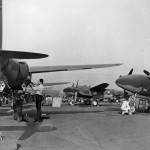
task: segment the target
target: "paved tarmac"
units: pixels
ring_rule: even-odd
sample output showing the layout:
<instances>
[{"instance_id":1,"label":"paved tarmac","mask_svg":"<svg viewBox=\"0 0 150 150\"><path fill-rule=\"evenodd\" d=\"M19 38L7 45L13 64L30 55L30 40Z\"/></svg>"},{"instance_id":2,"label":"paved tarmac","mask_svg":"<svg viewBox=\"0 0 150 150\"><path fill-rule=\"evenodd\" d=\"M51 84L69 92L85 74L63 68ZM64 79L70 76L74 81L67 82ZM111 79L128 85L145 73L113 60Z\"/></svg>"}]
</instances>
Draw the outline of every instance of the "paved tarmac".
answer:
<instances>
[{"instance_id":1,"label":"paved tarmac","mask_svg":"<svg viewBox=\"0 0 150 150\"><path fill-rule=\"evenodd\" d=\"M0 107L0 131L6 140L9 141L14 140L17 144L17 149L20 150L149 150L150 146L150 113L137 113L133 115L120 115L120 104L106 104L102 103L101 106L94 107L86 106L72 106L64 105L60 108L53 108L49 106L43 106L42 109L44 114L50 114L50 119L45 119L42 123L34 122L36 123L18 122L12 119L12 112L8 111L11 109L9 107L5 106ZM36 113L34 103L24 105L24 112L33 115ZM0 150L8 150L1 146ZM7 148L13 144L7 144Z\"/></svg>"}]
</instances>

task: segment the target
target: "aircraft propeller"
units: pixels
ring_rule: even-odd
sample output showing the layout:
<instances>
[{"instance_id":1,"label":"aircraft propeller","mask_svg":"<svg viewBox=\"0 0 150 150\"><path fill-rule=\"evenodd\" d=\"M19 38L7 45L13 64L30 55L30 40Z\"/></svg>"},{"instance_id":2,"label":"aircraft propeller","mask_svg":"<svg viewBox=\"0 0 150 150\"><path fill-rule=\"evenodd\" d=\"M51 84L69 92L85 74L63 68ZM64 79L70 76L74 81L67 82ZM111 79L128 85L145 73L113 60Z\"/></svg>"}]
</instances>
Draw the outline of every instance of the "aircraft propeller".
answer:
<instances>
[{"instance_id":1,"label":"aircraft propeller","mask_svg":"<svg viewBox=\"0 0 150 150\"><path fill-rule=\"evenodd\" d=\"M133 68L129 71L128 75L132 75L133 71Z\"/></svg>"},{"instance_id":2,"label":"aircraft propeller","mask_svg":"<svg viewBox=\"0 0 150 150\"><path fill-rule=\"evenodd\" d=\"M150 75L150 72L146 71L148 70L143 70L143 71L146 75Z\"/></svg>"},{"instance_id":3,"label":"aircraft propeller","mask_svg":"<svg viewBox=\"0 0 150 150\"><path fill-rule=\"evenodd\" d=\"M72 87L74 87L74 83L73 82Z\"/></svg>"},{"instance_id":4,"label":"aircraft propeller","mask_svg":"<svg viewBox=\"0 0 150 150\"><path fill-rule=\"evenodd\" d=\"M132 75L133 71L133 67L129 72L128 75ZM118 76L121 77L122 77L122 75Z\"/></svg>"},{"instance_id":5,"label":"aircraft propeller","mask_svg":"<svg viewBox=\"0 0 150 150\"><path fill-rule=\"evenodd\" d=\"M79 79L76 84L76 86L75 86L73 82L72 87L75 87L77 88L78 86Z\"/></svg>"},{"instance_id":6,"label":"aircraft propeller","mask_svg":"<svg viewBox=\"0 0 150 150\"><path fill-rule=\"evenodd\" d=\"M79 78L76 85L76 88L78 88Z\"/></svg>"},{"instance_id":7,"label":"aircraft propeller","mask_svg":"<svg viewBox=\"0 0 150 150\"><path fill-rule=\"evenodd\" d=\"M150 72L146 71L148 70L143 70L143 71L147 76L149 80L150 78Z\"/></svg>"}]
</instances>

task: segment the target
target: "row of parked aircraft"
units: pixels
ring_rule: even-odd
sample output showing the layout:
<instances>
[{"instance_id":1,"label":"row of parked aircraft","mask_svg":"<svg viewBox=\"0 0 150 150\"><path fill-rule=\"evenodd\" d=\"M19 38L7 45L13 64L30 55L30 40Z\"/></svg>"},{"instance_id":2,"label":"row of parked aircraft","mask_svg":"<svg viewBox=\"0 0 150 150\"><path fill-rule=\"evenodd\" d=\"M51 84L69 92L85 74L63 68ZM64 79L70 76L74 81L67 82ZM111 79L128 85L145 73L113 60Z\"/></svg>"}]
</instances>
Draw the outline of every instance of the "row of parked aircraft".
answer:
<instances>
[{"instance_id":1,"label":"row of parked aircraft","mask_svg":"<svg viewBox=\"0 0 150 150\"><path fill-rule=\"evenodd\" d=\"M150 95L150 72L143 70L144 74L131 74L133 73L133 69L132 68L128 74L129 75L121 76L116 80L116 84L121 88L125 90L123 91L130 92L136 94L137 94L138 97L140 97L144 98L149 99ZM96 86L91 88L92 87L82 86L78 86L78 83L76 87L69 87L64 89L65 94L69 96L75 96L85 98L92 98L95 100L105 95L104 92L106 92L106 87L107 88L109 84L107 83L103 83L101 84ZM118 91L112 90L107 90L108 91L114 95L119 96L123 96L125 92ZM97 102L93 103L96 104L96 103Z\"/></svg>"},{"instance_id":2,"label":"row of parked aircraft","mask_svg":"<svg viewBox=\"0 0 150 150\"><path fill-rule=\"evenodd\" d=\"M75 65L69 66L71 65L65 66L35 66L29 67L27 63L23 61L20 61L20 59L38 59L48 57L48 55L47 54L37 53L28 52L16 51L3 50L2 47L2 0L0 0L0 45L0 90L1 92L5 91L10 92L11 90L12 94L15 90L15 92L21 89L23 82L27 87L32 81L32 74L39 73L49 72L68 71L81 70L99 68L103 68L110 67L119 66L122 64L99 64L79 65Z\"/></svg>"},{"instance_id":3,"label":"row of parked aircraft","mask_svg":"<svg viewBox=\"0 0 150 150\"><path fill-rule=\"evenodd\" d=\"M110 102L119 99L117 98L121 98L124 94L124 91L114 90L115 89L110 89L106 88L110 85L107 83L102 83L93 87L88 86L84 85L85 86L79 86L78 84L79 80L76 85L75 87L74 84L70 87L65 88L63 91L64 92L66 97L70 99L68 100L72 100L73 103L77 103L79 99L79 103L81 98L82 100L82 102L86 104L90 104L96 106L97 106L99 101L101 101L106 100Z\"/></svg>"},{"instance_id":4,"label":"row of parked aircraft","mask_svg":"<svg viewBox=\"0 0 150 150\"><path fill-rule=\"evenodd\" d=\"M27 63L23 61L20 61L20 59L38 59L48 57L48 55L47 54L28 52L3 50L2 47L2 0L0 0L0 93L4 92L4 91L13 93L15 90L15 92L21 89L22 88L22 84L24 83L26 87L32 82L32 74L39 73L49 72L70 71L81 70L98 68L102 68L113 67L122 65L121 63L111 64L99 64L79 65L57 66L35 66L29 67ZM133 76L132 71L127 75L125 76L121 76L118 80L117 78L116 83L117 85L125 90L145 96L150 96L150 74L149 72L144 70L145 75L135 74ZM64 89L64 92L69 95L76 93L78 97L82 96L90 98L96 96L105 91L105 90L108 85L107 83L103 83L94 87L81 86L75 87L71 87Z\"/></svg>"}]
</instances>

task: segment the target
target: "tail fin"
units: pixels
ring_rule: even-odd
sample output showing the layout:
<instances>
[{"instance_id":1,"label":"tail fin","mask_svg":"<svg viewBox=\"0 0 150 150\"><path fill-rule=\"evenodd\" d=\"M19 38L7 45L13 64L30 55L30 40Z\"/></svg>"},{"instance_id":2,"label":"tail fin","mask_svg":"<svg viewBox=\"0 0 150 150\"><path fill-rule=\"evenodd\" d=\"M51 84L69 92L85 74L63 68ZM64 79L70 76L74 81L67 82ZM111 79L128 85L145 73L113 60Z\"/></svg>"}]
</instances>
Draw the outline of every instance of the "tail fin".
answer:
<instances>
[{"instance_id":1,"label":"tail fin","mask_svg":"<svg viewBox=\"0 0 150 150\"><path fill-rule=\"evenodd\" d=\"M105 91L105 90L108 86L110 84L106 83L103 83L89 89L92 91L97 92L101 92Z\"/></svg>"}]
</instances>

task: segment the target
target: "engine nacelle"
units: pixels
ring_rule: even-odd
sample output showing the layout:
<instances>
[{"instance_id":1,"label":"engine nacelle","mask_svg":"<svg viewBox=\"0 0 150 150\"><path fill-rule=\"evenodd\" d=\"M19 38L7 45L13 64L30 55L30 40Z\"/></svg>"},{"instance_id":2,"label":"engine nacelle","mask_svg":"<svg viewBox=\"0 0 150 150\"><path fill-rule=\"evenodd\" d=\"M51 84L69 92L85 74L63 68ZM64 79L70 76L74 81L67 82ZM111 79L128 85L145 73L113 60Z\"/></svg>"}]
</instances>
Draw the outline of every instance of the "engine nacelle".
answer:
<instances>
[{"instance_id":1,"label":"engine nacelle","mask_svg":"<svg viewBox=\"0 0 150 150\"><path fill-rule=\"evenodd\" d=\"M3 74L7 79L7 81L10 87L13 88L19 85L28 77L29 73L29 68L26 62L20 62L16 60L13 59L0 58L1 60L3 59L3 61L0 61L1 66L1 70Z\"/></svg>"}]
</instances>

